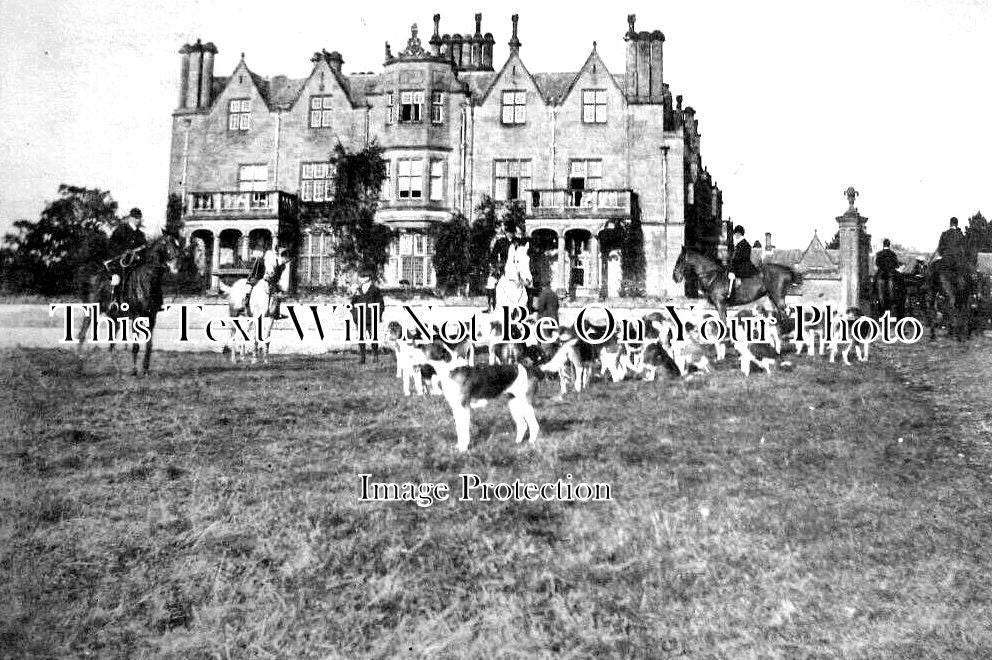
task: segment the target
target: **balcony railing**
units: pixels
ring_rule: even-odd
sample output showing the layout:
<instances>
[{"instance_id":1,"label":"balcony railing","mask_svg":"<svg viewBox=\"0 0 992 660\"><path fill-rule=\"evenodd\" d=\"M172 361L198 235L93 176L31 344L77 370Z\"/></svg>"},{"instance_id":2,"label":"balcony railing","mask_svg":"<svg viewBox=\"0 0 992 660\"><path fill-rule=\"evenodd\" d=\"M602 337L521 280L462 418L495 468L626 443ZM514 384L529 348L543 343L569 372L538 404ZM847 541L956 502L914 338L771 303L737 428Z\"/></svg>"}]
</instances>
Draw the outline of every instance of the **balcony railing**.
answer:
<instances>
[{"instance_id":1,"label":"balcony railing","mask_svg":"<svg viewBox=\"0 0 992 660\"><path fill-rule=\"evenodd\" d=\"M187 193L185 212L186 216L227 217L236 215L258 217L278 217L291 212L296 208L297 196L281 191L272 190L270 191L224 191Z\"/></svg>"},{"instance_id":2,"label":"balcony railing","mask_svg":"<svg viewBox=\"0 0 992 660\"><path fill-rule=\"evenodd\" d=\"M526 198L528 215L546 217L551 216L572 217L589 215L630 216L632 191L628 189L609 189L587 190L561 189L531 189Z\"/></svg>"}]
</instances>

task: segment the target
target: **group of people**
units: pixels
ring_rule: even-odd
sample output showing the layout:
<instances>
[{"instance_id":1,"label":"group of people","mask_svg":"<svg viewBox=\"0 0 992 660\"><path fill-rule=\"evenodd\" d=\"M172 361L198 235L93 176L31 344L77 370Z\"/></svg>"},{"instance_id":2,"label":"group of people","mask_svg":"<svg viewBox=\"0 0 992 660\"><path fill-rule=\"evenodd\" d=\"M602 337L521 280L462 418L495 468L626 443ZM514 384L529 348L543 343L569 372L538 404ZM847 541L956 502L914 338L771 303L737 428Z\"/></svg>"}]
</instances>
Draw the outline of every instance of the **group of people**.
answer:
<instances>
[{"instance_id":1,"label":"group of people","mask_svg":"<svg viewBox=\"0 0 992 660\"><path fill-rule=\"evenodd\" d=\"M964 272L968 267L968 251L966 239L959 226L958 218L951 216L948 229L941 234L936 251L932 260L938 267L954 272ZM883 242L883 248L876 254L875 261L878 279L887 281L893 277L902 264L896 254L891 248L891 242L887 237ZM921 260L917 259L917 267L913 273L919 270Z\"/></svg>"}]
</instances>

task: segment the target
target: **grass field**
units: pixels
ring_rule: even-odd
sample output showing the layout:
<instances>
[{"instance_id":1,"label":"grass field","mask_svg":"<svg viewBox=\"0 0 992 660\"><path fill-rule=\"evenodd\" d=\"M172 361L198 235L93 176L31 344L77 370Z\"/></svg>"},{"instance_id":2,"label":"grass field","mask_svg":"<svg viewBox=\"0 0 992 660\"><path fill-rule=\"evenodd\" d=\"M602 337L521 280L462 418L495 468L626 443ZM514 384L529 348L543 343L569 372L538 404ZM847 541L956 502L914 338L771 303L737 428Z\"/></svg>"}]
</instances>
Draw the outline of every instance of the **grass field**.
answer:
<instances>
[{"instance_id":1,"label":"grass field","mask_svg":"<svg viewBox=\"0 0 992 660\"><path fill-rule=\"evenodd\" d=\"M452 418L442 398L403 398L390 358L360 369L354 356L275 357L267 368L232 368L217 355L156 353L149 378L119 377L106 352L88 354L85 364L72 352L12 350L0 355L1 410L8 432L0 451L0 657L340 658L381 657L985 658L992 648L992 478L988 443L992 422L988 401L992 340L983 337L968 348L948 344L879 348L868 366L799 359L796 370L746 379L728 365L708 378L683 383L595 383L589 391L554 404L555 384L543 384L537 407L544 434L537 446L514 446L512 421L504 404L474 412L474 443L467 454L456 453ZM394 482L455 482L463 471L494 481L545 482L563 478L612 484L613 502L440 502L434 505L358 502L359 473Z\"/></svg>"}]
</instances>

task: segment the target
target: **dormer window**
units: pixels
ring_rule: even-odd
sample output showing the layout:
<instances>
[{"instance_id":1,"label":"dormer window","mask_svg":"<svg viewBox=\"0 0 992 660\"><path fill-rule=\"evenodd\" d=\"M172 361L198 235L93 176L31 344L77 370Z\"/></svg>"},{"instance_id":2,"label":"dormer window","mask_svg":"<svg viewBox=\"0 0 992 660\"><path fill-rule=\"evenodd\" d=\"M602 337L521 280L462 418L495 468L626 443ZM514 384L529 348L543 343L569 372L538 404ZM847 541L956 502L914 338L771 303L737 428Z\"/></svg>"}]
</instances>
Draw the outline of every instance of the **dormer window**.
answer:
<instances>
[{"instance_id":1,"label":"dormer window","mask_svg":"<svg viewBox=\"0 0 992 660\"><path fill-rule=\"evenodd\" d=\"M443 121L444 97L443 93L435 90L431 95L431 124L441 124Z\"/></svg>"},{"instance_id":2,"label":"dormer window","mask_svg":"<svg viewBox=\"0 0 992 660\"><path fill-rule=\"evenodd\" d=\"M399 122L406 123L421 122L425 95L423 91L401 91Z\"/></svg>"},{"instance_id":3,"label":"dormer window","mask_svg":"<svg viewBox=\"0 0 992 660\"><path fill-rule=\"evenodd\" d=\"M606 90L582 90L582 119L584 123L605 123L607 120L607 101Z\"/></svg>"},{"instance_id":4,"label":"dormer window","mask_svg":"<svg viewBox=\"0 0 992 660\"><path fill-rule=\"evenodd\" d=\"M229 114L228 127L229 131L246 131L250 130L251 102L249 99L232 99L229 103Z\"/></svg>"},{"instance_id":5,"label":"dormer window","mask_svg":"<svg viewBox=\"0 0 992 660\"><path fill-rule=\"evenodd\" d=\"M310 122L309 124L311 128L327 128L332 126L332 96L310 96Z\"/></svg>"},{"instance_id":6,"label":"dormer window","mask_svg":"<svg viewBox=\"0 0 992 660\"><path fill-rule=\"evenodd\" d=\"M503 124L524 124L526 120L526 91L502 91L502 111L501 116Z\"/></svg>"}]
</instances>

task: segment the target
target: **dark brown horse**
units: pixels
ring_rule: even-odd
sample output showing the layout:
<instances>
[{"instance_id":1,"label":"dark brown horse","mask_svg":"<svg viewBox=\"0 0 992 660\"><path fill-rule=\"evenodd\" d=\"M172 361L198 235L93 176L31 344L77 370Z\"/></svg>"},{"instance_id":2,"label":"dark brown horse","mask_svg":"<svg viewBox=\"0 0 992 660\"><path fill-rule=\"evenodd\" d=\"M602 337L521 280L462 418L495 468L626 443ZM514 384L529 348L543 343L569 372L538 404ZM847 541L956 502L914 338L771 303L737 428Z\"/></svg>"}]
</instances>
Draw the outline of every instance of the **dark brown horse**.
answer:
<instances>
[{"instance_id":1,"label":"dark brown horse","mask_svg":"<svg viewBox=\"0 0 992 660\"><path fill-rule=\"evenodd\" d=\"M351 311L356 333L364 328L364 336L359 338L359 363L363 365L366 361L366 342L370 345L373 357L373 362L379 362L379 342L369 338L378 336L378 332L384 310L384 300L381 291L373 280L364 293L359 289L350 300L352 307Z\"/></svg>"},{"instance_id":2,"label":"dark brown horse","mask_svg":"<svg viewBox=\"0 0 992 660\"><path fill-rule=\"evenodd\" d=\"M873 288L877 310L877 314L879 317L886 312L890 312L897 319L905 317L906 299L906 288L903 274L897 270L886 275L880 272L876 274Z\"/></svg>"},{"instance_id":3,"label":"dark brown horse","mask_svg":"<svg viewBox=\"0 0 992 660\"><path fill-rule=\"evenodd\" d=\"M179 244L172 236L164 235L148 245L143 252L142 262L126 272L120 285L120 306L113 300L110 276L104 271L91 276L86 302L99 304L101 314L113 319L128 318L132 320L141 317L148 318L148 332L153 334L157 316L163 304L163 279L166 269L176 275L181 252ZM143 360L143 373L148 374L152 342L150 337L145 346L145 352ZM96 320L86 316L83 321L80 336L80 344L84 343L90 324ZM140 344L136 342L132 346L133 373L137 375L137 360ZM111 342L110 350L115 346Z\"/></svg>"},{"instance_id":4,"label":"dark brown horse","mask_svg":"<svg viewBox=\"0 0 992 660\"><path fill-rule=\"evenodd\" d=\"M763 265L760 274L754 277L737 279L732 294L728 298L729 280L726 269L716 261L695 250L683 247L674 269L673 276L675 282L682 282L688 272L695 273L701 288L710 303L717 310L721 320L726 321L726 308L745 305L767 296L783 316L787 312L785 298L788 286L802 284L802 276L786 266L771 263Z\"/></svg>"},{"instance_id":5,"label":"dark brown horse","mask_svg":"<svg viewBox=\"0 0 992 660\"><path fill-rule=\"evenodd\" d=\"M944 259L939 259L930 264L927 275L927 307L932 340L936 338L936 329L943 322L948 327L949 335L961 341L970 336L970 322L971 300L974 286L973 275L966 267L958 267Z\"/></svg>"}]
</instances>

